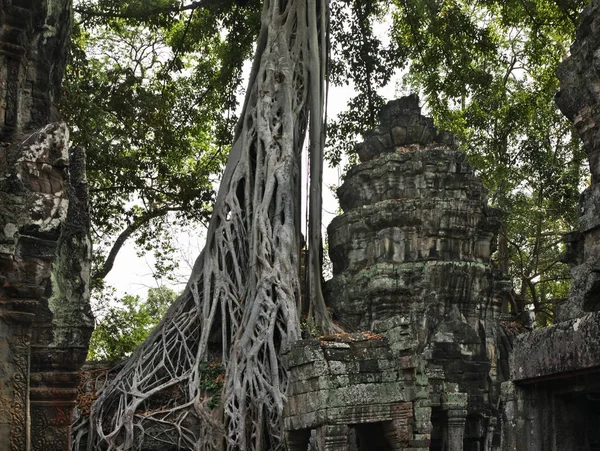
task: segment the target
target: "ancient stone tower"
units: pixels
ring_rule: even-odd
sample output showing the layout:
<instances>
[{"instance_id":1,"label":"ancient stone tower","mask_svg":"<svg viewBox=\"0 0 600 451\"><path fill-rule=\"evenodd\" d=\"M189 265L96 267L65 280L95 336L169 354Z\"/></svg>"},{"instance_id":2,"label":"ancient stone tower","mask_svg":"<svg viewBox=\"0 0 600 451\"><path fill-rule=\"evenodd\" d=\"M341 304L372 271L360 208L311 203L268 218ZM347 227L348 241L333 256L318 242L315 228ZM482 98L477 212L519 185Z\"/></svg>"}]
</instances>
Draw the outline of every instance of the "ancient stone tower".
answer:
<instances>
[{"instance_id":1,"label":"ancient stone tower","mask_svg":"<svg viewBox=\"0 0 600 451\"><path fill-rule=\"evenodd\" d=\"M362 163L350 170L338 192L344 215L334 219L327 230L334 276L326 288L334 319L350 333L299 342L287 352L291 383L285 423L291 450L304 450L311 440L326 450L493 450L499 443L497 406L500 381L506 380L506 350L499 344L506 338L498 322L503 295L510 286L496 275L489 262L499 222L497 212L487 207L486 192L456 147L452 136L437 131L431 119L422 116L416 95L390 102L381 112L381 125L367 134L365 141L356 147Z\"/></svg>"},{"instance_id":2,"label":"ancient stone tower","mask_svg":"<svg viewBox=\"0 0 600 451\"><path fill-rule=\"evenodd\" d=\"M57 121L56 105L66 58L66 44L71 25L71 2L67 0L0 0L0 335L0 450L25 451L66 451L69 447L71 415L77 394L78 371L85 358L93 323L89 306L89 270L91 246L89 236L84 154L81 149L69 149L69 134L66 125Z\"/></svg>"}]
</instances>

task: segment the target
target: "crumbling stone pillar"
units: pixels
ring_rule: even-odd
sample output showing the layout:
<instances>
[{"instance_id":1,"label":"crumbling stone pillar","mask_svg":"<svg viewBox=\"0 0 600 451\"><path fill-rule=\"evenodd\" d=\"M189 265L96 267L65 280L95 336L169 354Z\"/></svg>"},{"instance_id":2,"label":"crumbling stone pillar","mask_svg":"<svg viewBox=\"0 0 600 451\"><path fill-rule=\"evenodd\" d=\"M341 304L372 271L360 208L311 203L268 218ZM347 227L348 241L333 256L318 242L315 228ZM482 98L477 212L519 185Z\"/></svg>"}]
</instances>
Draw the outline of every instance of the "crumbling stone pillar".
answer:
<instances>
[{"instance_id":1,"label":"crumbling stone pillar","mask_svg":"<svg viewBox=\"0 0 600 451\"><path fill-rule=\"evenodd\" d=\"M0 0L0 184L0 336L4 339L0 346L0 450L17 450L64 451L69 449L71 414L77 395L78 371L84 361L93 324L89 303L89 268L91 257L84 152L80 149L69 149L69 133L65 124L59 122L56 108L66 57L66 44L71 25L71 0Z\"/></svg>"},{"instance_id":2,"label":"crumbling stone pillar","mask_svg":"<svg viewBox=\"0 0 600 451\"><path fill-rule=\"evenodd\" d=\"M89 303L89 269L91 247L88 232L87 204L83 152L79 150L68 151L68 132L63 123L51 124L32 134L21 144L5 147L4 159L7 170L0 180L0 252L0 332L8 341L0 356L0 368L14 369L0 373L0 386L26 387L24 423L15 412L1 413L3 428L12 430L10 434L0 436L0 449L53 451L69 449L71 414L77 396L78 370L84 361L93 324ZM2 392L3 401L20 407L22 403L10 397L22 397L18 392L9 389ZM24 432L26 447L12 440L10 444L6 441L8 436L14 437Z\"/></svg>"},{"instance_id":3,"label":"crumbling stone pillar","mask_svg":"<svg viewBox=\"0 0 600 451\"><path fill-rule=\"evenodd\" d=\"M420 448L429 448L431 437L432 428L431 417L432 412L431 401L429 397L429 381L426 375L418 372L415 378L415 385L416 389L413 404L414 426L414 434L411 442L411 448L419 449Z\"/></svg>"},{"instance_id":4,"label":"crumbling stone pillar","mask_svg":"<svg viewBox=\"0 0 600 451\"><path fill-rule=\"evenodd\" d=\"M365 134L365 141L355 147L362 163L350 170L338 192L343 214L332 221L328 229L333 278L327 282L325 292L335 320L348 331L371 331L364 337L379 337L367 347L355 342L356 334L331 336L319 343L329 364L325 372L320 358L310 355L312 370L303 362L307 356L293 348L289 354L290 383L285 429L292 433L325 424L349 424L352 442L354 428L359 444L364 434L382 432L382 448L406 451L438 449L448 444L448 421L451 429L452 450L462 450L463 437L468 450L480 449L495 431L486 428L487 419L497 414L498 384L503 375L498 348L504 335L497 319L509 284L491 265L490 259L499 225L499 212L488 207L486 191L450 135L437 129L430 118L423 116L416 95L387 103L380 114L381 124ZM444 408L442 397L447 390L453 400ZM388 374L390 355L395 359L394 374ZM366 399L377 399L375 406L367 405ZM464 402L458 406L452 396ZM345 449L353 450L350 442Z\"/></svg>"},{"instance_id":5,"label":"crumbling stone pillar","mask_svg":"<svg viewBox=\"0 0 600 451\"><path fill-rule=\"evenodd\" d=\"M413 438L413 402L405 402L401 403L398 403L392 406L393 421L384 423L385 429L386 437L393 451L400 451L408 447Z\"/></svg>"},{"instance_id":6,"label":"crumbling stone pillar","mask_svg":"<svg viewBox=\"0 0 600 451\"><path fill-rule=\"evenodd\" d=\"M513 382L507 381L502 384L501 393L501 402L502 410L501 414L502 422L501 440L502 444L501 449L504 451L517 451L517 423L519 416L518 389Z\"/></svg>"},{"instance_id":7,"label":"crumbling stone pillar","mask_svg":"<svg viewBox=\"0 0 600 451\"><path fill-rule=\"evenodd\" d=\"M447 413L447 419L448 451L462 451L463 449L464 437L467 413L467 394L465 393L450 392L444 394L443 405Z\"/></svg>"},{"instance_id":8,"label":"crumbling stone pillar","mask_svg":"<svg viewBox=\"0 0 600 451\"><path fill-rule=\"evenodd\" d=\"M349 429L347 425L341 424L336 424L334 425L324 425L318 428L317 432L320 449L320 451L347 451Z\"/></svg>"}]
</instances>

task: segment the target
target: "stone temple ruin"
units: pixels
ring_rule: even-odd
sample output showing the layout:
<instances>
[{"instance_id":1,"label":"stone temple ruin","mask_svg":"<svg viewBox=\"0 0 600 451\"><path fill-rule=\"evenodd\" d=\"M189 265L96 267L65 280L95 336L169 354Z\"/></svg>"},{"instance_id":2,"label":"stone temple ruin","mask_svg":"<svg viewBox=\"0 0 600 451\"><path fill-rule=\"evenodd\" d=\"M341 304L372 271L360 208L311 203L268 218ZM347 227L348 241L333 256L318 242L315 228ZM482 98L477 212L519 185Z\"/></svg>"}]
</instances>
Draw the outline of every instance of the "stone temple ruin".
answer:
<instances>
[{"instance_id":1,"label":"stone temple ruin","mask_svg":"<svg viewBox=\"0 0 600 451\"><path fill-rule=\"evenodd\" d=\"M66 56L66 42L70 29L70 0L11 1L0 1L0 182L0 450L64 451L69 448L72 412L76 403L79 369L84 361L93 324L89 303L89 267L91 256L84 153L81 149L69 149L69 135L66 125L57 121L56 104Z\"/></svg>"},{"instance_id":2,"label":"stone temple ruin","mask_svg":"<svg viewBox=\"0 0 600 451\"><path fill-rule=\"evenodd\" d=\"M381 113L381 124L356 148L362 162L350 171L338 194L344 213L328 227L334 276L325 289L335 319L348 332L298 341L284 350L290 381L284 421L287 449L333 451L397 450L408 451L600 451L600 98L600 0L593 0L583 13L577 39L559 73L561 89L556 102L581 135L590 161L592 184L581 197L580 231L569 235L566 259L572 265L573 292L552 327L527 332L505 311L511 285L490 263L500 219L499 212L487 207L486 193L449 134L438 131L431 120L421 115L417 97L412 96L389 103ZM70 18L59 16L71 6L67 0L4 2L0 13L0 203L0 450L69 450L71 412L75 404L80 367L84 360L92 324L88 302L89 241L83 151L68 148L68 129L58 121L54 109L64 61L64 45Z\"/></svg>"},{"instance_id":3,"label":"stone temple ruin","mask_svg":"<svg viewBox=\"0 0 600 451\"><path fill-rule=\"evenodd\" d=\"M529 332L502 311L511 284L490 267L493 238L498 226L498 214L487 207L484 191L448 135L436 131L429 119L420 116L417 98L411 97L390 103L381 114L381 124L356 148L362 163L350 171L338 194L344 213L329 225L330 253L335 273L327 288L335 319L353 333L297 342L286 352L291 381L285 423L289 449L349 450L532 451L600 451L600 173L600 1L594 0L586 7L570 57L559 68L561 87L556 103L575 126L584 143L590 163L593 184L581 195L580 231L568 236L566 261L572 265L573 287L569 300L558 313L556 325Z\"/></svg>"},{"instance_id":4,"label":"stone temple ruin","mask_svg":"<svg viewBox=\"0 0 600 451\"><path fill-rule=\"evenodd\" d=\"M499 443L499 413L500 383L507 379L508 337L502 326L502 303L510 284L489 265L495 236L500 225L498 212L488 207L486 193L449 134L437 131L431 119L422 116L416 95L390 102L381 113L381 126L367 134L365 141L356 147L362 163L350 170L338 193L344 214L334 219L328 228L333 277L325 286L335 320L352 333L298 342L287 353L291 382L285 422L290 450L305 450L312 437L326 450L491 450L494 443Z\"/></svg>"}]
</instances>

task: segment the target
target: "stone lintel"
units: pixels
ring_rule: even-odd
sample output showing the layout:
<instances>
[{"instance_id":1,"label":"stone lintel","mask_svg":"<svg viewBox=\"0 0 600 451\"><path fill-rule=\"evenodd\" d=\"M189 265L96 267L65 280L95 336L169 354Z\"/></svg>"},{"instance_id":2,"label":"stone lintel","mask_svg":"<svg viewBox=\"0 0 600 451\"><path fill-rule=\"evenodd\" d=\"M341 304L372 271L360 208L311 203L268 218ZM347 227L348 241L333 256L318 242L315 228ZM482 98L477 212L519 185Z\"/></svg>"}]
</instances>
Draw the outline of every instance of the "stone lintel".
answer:
<instances>
[{"instance_id":1,"label":"stone lintel","mask_svg":"<svg viewBox=\"0 0 600 451\"><path fill-rule=\"evenodd\" d=\"M10 299L0 299L0 314L6 314L23 313L21 314L31 315L31 322L35 316L35 311L39 301L35 299L17 298L12 298Z\"/></svg>"},{"instance_id":2,"label":"stone lintel","mask_svg":"<svg viewBox=\"0 0 600 451\"><path fill-rule=\"evenodd\" d=\"M32 405L37 404L53 403L55 402L63 404L74 404L77 397L77 388L59 387L30 387L30 397Z\"/></svg>"},{"instance_id":3,"label":"stone lintel","mask_svg":"<svg viewBox=\"0 0 600 451\"><path fill-rule=\"evenodd\" d=\"M580 318L563 322L546 328L535 330L527 334L520 335L515 339L513 352L510 358L510 378L516 382L525 382L556 377L560 377L561 373L568 373L600 367L600 312L588 314Z\"/></svg>"}]
</instances>

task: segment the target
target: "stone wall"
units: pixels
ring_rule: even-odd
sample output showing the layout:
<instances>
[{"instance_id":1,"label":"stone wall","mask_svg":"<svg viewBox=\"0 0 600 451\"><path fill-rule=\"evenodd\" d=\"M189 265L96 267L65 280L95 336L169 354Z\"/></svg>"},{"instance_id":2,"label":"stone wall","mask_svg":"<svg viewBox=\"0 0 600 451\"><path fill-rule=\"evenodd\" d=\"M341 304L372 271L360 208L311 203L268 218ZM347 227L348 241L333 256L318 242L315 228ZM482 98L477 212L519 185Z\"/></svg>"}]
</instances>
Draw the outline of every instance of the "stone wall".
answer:
<instances>
[{"instance_id":1,"label":"stone wall","mask_svg":"<svg viewBox=\"0 0 600 451\"><path fill-rule=\"evenodd\" d=\"M549 327L533 331L516 338L514 342L514 348L510 358L510 379L515 382L551 378L556 375L573 373L594 368L600 364L600 315L593 313L589 313L584 316L573 320L565 321Z\"/></svg>"},{"instance_id":2,"label":"stone wall","mask_svg":"<svg viewBox=\"0 0 600 451\"><path fill-rule=\"evenodd\" d=\"M572 319L581 316L583 312L600 311L600 127L600 74L598 70L600 63L600 5L599 1L592 1L583 12L576 40L571 48L571 55L559 67L557 74L560 80L560 90L556 97L556 102L561 110L573 123L582 140L588 157L591 176L591 186L582 193L580 203L579 231L571 235L568 243L570 247L569 261L572 265L572 292L569 300L556 317L560 320Z\"/></svg>"},{"instance_id":3,"label":"stone wall","mask_svg":"<svg viewBox=\"0 0 600 451\"><path fill-rule=\"evenodd\" d=\"M66 46L72 22L72 0L0 0L0 140L4 141L23 131L32 131L58 120L57 104L66 60Z\"/></svg>"},{"instance_id":4,"label":"stone wall","mask_svg":"<svg viewBox=\"0 0 600 451\"><path fill-rule=\"evenodd\" d=\"M310 440L310 431L314 429L314 439L319 449L329 450L364 449L369 446L374 449L388 442L393 444L394 449L416 449L427 446L419 429L428 430L429 424L422 425L413 421L413 400L415 396L415 384L409 371L400 375L398 365L383 336L356 333L298 341L287 351L287 364L291 369L289 391L292 395L285 407L285 427L290 433L288 437L288 450L293 451L305 451ZM405 384L399 382L406 375L407 379ZM372 427L362 427L356 425L369 425ZM381 438L382 444L376 443Z\"/></svg>"},{"instance_id":5,"label":"stone wall","mask_svg":"<svg viewBox=\"0 0 600 451\"><path fill-rule=\"evenodd\" d=\"M89 266L91 258L84 152L80 149L69 149L69 133L65 124L59 122L54 104L58 97L66 53L66 41L71 25L71 3L65 0L44 0L30 1L2 0L0 11L0 184L0 349L0 450L65 450L69 448L71 416L77 393L78 370L85 358L93 323L89 305Z\"/></svg>"}]
</instances>

